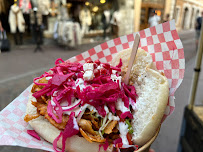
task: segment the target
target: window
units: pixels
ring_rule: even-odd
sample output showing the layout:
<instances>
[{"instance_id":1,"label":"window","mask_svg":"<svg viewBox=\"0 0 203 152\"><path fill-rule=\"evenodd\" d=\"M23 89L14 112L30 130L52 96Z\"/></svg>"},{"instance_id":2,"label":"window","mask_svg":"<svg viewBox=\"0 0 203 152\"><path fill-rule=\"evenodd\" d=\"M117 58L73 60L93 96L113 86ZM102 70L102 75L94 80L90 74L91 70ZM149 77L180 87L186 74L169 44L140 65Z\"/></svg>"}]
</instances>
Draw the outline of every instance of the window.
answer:
<instances>
[{"instance_id":1,"label":"window","mask_svg":"<svg viewBox=\"0 0 203 152\"><path fill-rule=\"evenodd\" d=\"M176 10L175 14L176 12L175 17L175 21L177 25L179 19L180 9L179 7L176 7Z\"/></svg>"}]
</instances>

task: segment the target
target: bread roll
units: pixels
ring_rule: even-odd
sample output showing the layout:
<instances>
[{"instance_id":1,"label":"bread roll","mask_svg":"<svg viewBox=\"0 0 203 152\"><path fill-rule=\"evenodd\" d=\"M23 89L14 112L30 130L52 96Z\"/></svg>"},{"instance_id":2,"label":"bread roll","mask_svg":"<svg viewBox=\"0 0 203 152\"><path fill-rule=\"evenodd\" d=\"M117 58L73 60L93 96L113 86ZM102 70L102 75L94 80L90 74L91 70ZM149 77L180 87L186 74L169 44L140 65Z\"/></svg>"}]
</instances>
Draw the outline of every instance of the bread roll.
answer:
<instances>
[{"instance_id":1,"label":"bread roll","mask_svg":"<svg viewBox=\"0 0 203 152\"><path fill-rule=\"evenodd\" d=\"M169 86L167 78L157 71L156 67L153 63L151 55L142 49L138 49L138 51L131 71L130 80L135 84L136 92L138 96L136 99L137 101L136 103L137 111L134 112L132 124L134 130L133 137L133 142L141 146L143 145L150 139L155 135L157 129L160 124L166 108L168 101L169 90ZM116 54L111 63L114 67L118 64L121 57L123 65L121 71L127 72L128 64L130 57L132 49L126 49Z\"/></svg>"}]
</instances>

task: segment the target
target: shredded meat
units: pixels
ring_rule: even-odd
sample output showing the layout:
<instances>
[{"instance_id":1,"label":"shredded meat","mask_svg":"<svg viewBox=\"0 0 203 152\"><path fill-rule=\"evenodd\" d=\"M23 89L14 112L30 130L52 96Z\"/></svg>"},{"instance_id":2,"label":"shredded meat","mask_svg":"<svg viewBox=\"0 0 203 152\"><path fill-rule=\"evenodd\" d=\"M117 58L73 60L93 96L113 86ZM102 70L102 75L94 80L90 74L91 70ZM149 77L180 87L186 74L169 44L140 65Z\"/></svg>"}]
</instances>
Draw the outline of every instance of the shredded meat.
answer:
<instances>
[{"instance_id":1,"label":"shredded meat","mask_svg":"<svg viewBox=\"0 0 203 152\"><path fill-rule=\"evenodd\" d=\"M104 135L103 135L105 138L101 138L99 134L98 133L99 127L100 129L102 122L101 124L101 119L98 118L94 116L93 111L86 110L82 117L83 118L79 121L80 133L87 141L92 142L105 142L105 140L103 139L107 139L109 143L112 143L115 139L119 138L119 131L116 126L117 126L118 122L113 120L105 127L104 131Z\"/></svg>"},{"instance_id":2,"label":"shredded meat","mask_svg":"<svg viewBox=\"0 0 203 152\"><path fill-rule=\"evenodd\" d=\"M105 127L104 132L104 133L109 134L113 132L113 130L117 124L119 122L114 120L112 121Z\"/></svg>"},{"instance_id":3,"label":"shredded meat","mask_svg":"<svg viewBox=\"0 0 203 152\"><path fill-rule=\"evenodd\" d=\"M47 104L40 103L38 102L33 102L32 100L32 104L37 108L37 112L41 115L45 117L49 122L57 128L61 130L65 129L65 127L69 118L67 115L64 115L62 118L62 123L58 123L49 116L47 112Z\"/></svg>"},{"instance_id":4,"label":"shredded meat","mask_svg":"<svg viewBox=\"0 0 203 152\"><path fill-rule=\"evenodd\" d=\"M99 136L101 135L93 135L86 132L81 128L79 129L81 134L87 141L91 142L95 141L93 142L104 142L107 140L103 138L103 139Z\"/></svg>"},{"instance_id":5,"label":"shredded meat","mask_svg":"<svg viewBox=\"0 0 203 152\"><path fill-rule=\"evenodd\" d=\"M37 114L31 115L29 114L25 115L24 120L25 121L27 122L33 119L35 119L39 117L40 116L37 112Z\"/></svg>"},{"instance_id":6,"label":"shredded meat","mask_svg":"<svg viewBox=\"0 0 203 152\"><path fill-rule=\"evenodd\" d=\"M90 120L92 124L92 128L97 131L98 131L101 126L101 124L99 124L100 120L96 117L94 117L92 113L94 112L90 111L92 112L86 111L82 117L82 118L86 120Z\"/></svg>"},{"instance_id":7,"label":"shredded meat","mask_svg":"<svg viewBox=\"0 0 203 152\"><path fill-rule=\"evenodd\" d=\"M93 135L97 135L97 133L93 130L91 121L83 119L81 119L78 123L79 127L80 127L85 131L86 131L91 134Z\"/></svg>"},{"instance_id":8,"label":"shredded meat","mask_svg":"<svg viewBox=\"0 0 203 152\"><path fill-rule=\"evenodd\" d=\"M39 85L34 84L31 90L32 93L42 90L41 89L45 86ZM45 77L44 77L40 79L39 79L38 83L42 83L47 84L48 83L48 79L47 81Z\"/></svg>"}]
</instances>

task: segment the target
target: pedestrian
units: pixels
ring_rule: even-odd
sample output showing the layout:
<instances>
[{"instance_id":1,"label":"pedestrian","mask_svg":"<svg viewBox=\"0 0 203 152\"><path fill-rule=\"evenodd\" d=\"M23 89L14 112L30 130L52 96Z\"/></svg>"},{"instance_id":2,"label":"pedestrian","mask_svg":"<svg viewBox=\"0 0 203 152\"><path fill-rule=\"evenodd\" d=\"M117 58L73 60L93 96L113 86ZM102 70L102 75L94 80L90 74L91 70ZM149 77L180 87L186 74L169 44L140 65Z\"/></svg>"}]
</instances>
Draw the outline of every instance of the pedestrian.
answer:
<instances>
[{"instance_id":1,"label":"pedestrian","mask_svg":"<svg viewBox=\"0 0 203 152\"><path fill-rule=\"evenodd\" d=\"M41 47L39 46L43 44L43 20L42 11L40 10L36 7L34 7L32 11L31 9L30 19L32 20L30 20L32 27L31 25L32 29L31 27L32 31L32 34L34 42L37 46L34 51L35 52L39 51L37 50L42 51Z\"/></svg>"},{"instance_id":2,"label":"pedestrian","mask_svg":"<svg viewBox=\"0 0 203 152\"><path fill-rule=\"evenodd\" d=\"M21 10L17 4L16 0L15 3L10 7L9 16L9 21L11 33L13 34L15 44L18 45L22 45L23 43L23 34L25 31L25 22L22 11Z\"/></svg>"},{"instance_id":3,"label":"pedestrian","mask_svg":"<svg viewBox=\"0 0 203 152\"><path fill-rule=\"evenodd\" d=\"M152 27L158 25L160 21L160 16L157 15L155 10L152 11L152 16L150 17L148 21L149 27Z\"/></svg>"},{"instance_id":4,"label":"pedestrian","mask_svg":"<svg viewBox=\"0 0 203 152\"><path fill-rule=\"evenodd\" d=\"M197 50L199 42L200 35L202 20L203 16L203 12L202 11L200 18L199 16L196 20L195 28L196 32L196 50Z\"/></svg>"},{"instance_id":5,"label":"pedestrian","mask_svg":"<svg viewBox=\"0 0 203 152\"><path fill-rule=\"evenodd\" d=\"M170 14L167 14L166 16L166 20L165 18L164 22L168 22L170 19Z\"/></svg>"},{"instance_id":6,"label":"pedestrian","mask_svg":"<svg viewBox=\"0 0 203 152\"><path fill-rule=\"evenodd\" d=\"M117 38L119 35L119 27L120 19L119 21L120 17L120 12L117 10L114 12L113 13L110 23L112 27L112 31L114 32L112 32L115 38Z\"/></svg>"}]
</instances>

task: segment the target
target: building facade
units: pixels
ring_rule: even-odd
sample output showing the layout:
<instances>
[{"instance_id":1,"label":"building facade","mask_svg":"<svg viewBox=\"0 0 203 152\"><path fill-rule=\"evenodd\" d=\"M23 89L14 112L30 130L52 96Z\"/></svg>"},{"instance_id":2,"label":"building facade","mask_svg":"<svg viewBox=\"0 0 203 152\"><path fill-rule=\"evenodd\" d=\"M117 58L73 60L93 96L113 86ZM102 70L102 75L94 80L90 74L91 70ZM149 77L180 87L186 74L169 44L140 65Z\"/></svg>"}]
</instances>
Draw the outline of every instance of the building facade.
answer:
<instances>
[{"instance_id":1,"label":"building facade","mask_svg":"<svg viewBox=\"0 0 203 152\"><path fill-rule=\"evenodd\" d=\"M181 30L194 29L195 27L196 18L200 16L201 16L201 12L203 12L203 0L177 0L175 8L175 11L176 13L174 17L176 21L176 25L178 30Z\"/></svg>"},{"instance_id":2,"label":"building facade","mask_svg":"<svg viewBox=\"0 0 203 152\"><path fill-rule=\"evenodd\" d=\"M134 31L138 31L144 29L148 27L148 18L149 20L151 10L156 10L158 11L160 16L161 16L161 22L163 22L166 18L167 14L171 15L170 16L169 19L175 19L176 25L177 30L183 30L194 29L195 27L195 22L197 17L201 15L201 13L203 10L203 0L134 0Z\"/></svg>"}]
</instances>

